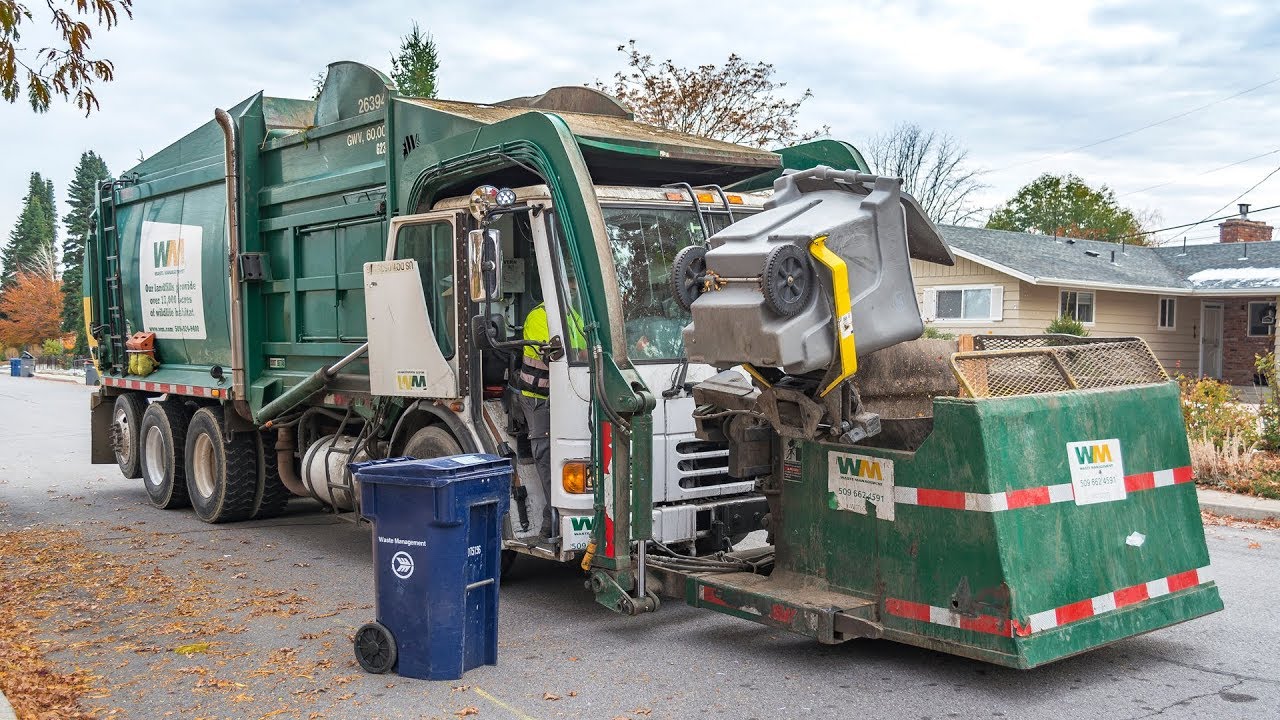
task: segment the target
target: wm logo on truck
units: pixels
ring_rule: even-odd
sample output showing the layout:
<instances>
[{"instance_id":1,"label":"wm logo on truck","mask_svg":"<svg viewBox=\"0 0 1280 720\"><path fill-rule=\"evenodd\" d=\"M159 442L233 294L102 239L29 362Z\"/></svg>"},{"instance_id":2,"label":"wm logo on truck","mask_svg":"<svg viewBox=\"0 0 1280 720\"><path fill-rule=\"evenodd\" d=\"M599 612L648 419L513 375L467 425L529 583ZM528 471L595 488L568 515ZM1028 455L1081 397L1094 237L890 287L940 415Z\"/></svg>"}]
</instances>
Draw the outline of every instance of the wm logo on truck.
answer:
<instances>
[{"instance_id":1,"label":"wm logo on truck","mask_svg":"<svg viewBox=\"0 0 1280 720\"><path fill-rule=\"evenodd\" d=\"M184 240L180 237L175 239L158 241L153 244L153 250L154 268L169 268L182 266L184 257Z\"/></svg>"},{"instance_id":2,"label":"wm logo on truck","mask_svg":"<svg viewBox=\"0 0 1280 720\"><path fill-rule=\"evenodd\" d=\"M428 383L425 374L400 372L396 377L396 381L397 389L404 391L426 390Z\"/></svg>"}]
</instances>

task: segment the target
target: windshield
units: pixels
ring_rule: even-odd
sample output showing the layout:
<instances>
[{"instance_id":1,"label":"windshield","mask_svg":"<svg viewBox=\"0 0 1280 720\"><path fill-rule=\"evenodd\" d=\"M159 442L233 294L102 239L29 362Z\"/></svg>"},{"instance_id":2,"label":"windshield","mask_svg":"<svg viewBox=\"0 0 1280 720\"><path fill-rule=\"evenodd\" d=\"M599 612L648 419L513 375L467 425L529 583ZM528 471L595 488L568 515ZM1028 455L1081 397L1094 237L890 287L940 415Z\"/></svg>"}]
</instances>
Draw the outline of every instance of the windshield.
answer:
<instances>
[{"instance_id":1,"label":"windshield","mask_svg":"<svg viewBox=\"0 0 1280 720\"><path fill-rule=\"evenodd\" d=\"M670 279L672 262L681 249L692 244L706 244L696 211L691 208L634 208L605 206L602 210L612 246L623 310L629 357L635 361L676 361L684 354L682 330L690 321L690 315L675 300ZM709 234L715 234L730 224L729 216L721 212L703 211ZM740 212L735 219L746 215Z\"/></svg>"}]
</instances>

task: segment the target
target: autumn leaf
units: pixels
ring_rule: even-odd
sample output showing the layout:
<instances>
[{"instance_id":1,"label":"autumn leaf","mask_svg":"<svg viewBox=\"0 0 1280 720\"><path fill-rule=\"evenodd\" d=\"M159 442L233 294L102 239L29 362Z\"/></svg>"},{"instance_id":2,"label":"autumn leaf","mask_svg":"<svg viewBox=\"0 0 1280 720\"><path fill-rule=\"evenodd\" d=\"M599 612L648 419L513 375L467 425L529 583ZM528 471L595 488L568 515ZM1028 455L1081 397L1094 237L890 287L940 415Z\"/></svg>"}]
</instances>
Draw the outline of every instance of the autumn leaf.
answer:
<instances>
[{"instance_id":1,"label":"autumn leaf","mask_svg":"<svg viewBox=\"0 0 1280 720\"><path fill-rule=\"evenodd\" d=\"M458 717L462 717L475 715L479 715L479 711L477 707L473 706L467 706L453 713Z\"/></svg>"},{"instance_id":2,"label":"autumn leaf","mask_svg":"<svg viewBox=\"0 0 1280 720\"><path fill-rule=\"evenodd\" d=\"M1262 545L1256 541L1249 541L1247 548L1253 550L1261 549Z\"/></svg>"},{"instance_id":3,"label":"autumn leaf","mask_svg":"<svg viewBox=\"0 0 1280 720\"><path fill-rule=\"evenodd\" d=\"M204 642L182 645L174 649L177 654L185 656L190 656L196 654L206 653L210 647L210 643Z\"/></svg>"},{"instance_id":4,"label":"autumn leaf","mask_svg":"<svg viewBox=\"0 0 1280 720\"><path fill-rule=\"evenodd\" d=\"M545 692L543 699L547 701L556 701L561 699L561 696L550 692Z\"/></svg>"}]
</instances>

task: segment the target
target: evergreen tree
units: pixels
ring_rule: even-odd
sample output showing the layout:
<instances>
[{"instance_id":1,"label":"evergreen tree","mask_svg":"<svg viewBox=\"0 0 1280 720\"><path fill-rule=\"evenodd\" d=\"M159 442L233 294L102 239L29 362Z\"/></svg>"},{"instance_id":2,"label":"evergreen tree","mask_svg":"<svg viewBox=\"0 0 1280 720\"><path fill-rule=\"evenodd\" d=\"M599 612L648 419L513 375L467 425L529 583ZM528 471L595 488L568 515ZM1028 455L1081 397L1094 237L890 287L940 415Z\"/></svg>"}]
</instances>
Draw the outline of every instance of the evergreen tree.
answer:
<instances>
[{"instance_id":1,"label":"evergreen tree","mask_svg":"<svg viewBox=\"0 0 1280 720\"><path fill-rule=\"evenodd\" d=\"M82 152L73 180L67 189L67 204L69 209L63 220L66 233L62 248L63 276L62 289L63 293L62 332L75 331L77 338L75 354L85 354L87 347L84 331L82 289L84 254L90 234L90 219L97 206L97 188L101 182L110 178L110 172L104 160L93 151Z\"/></svg>"},{"instance_id":2,"label":"evergreen tree","mask_svg":"<svg viewBox=\"0 0 1280 720\"><path fill-rule=\"evenodd\" d=\"M435 43L429 34L423 35L416 21L409 35L403 36L398 55L392 56L392 78L401 94L417 97L432 98L436 97L437 72L439 65Z\"/></svg>"},{"instance_id":3,"label":"evergreen tree","mask_svg":"<svg viewBox=\"0 0 1280 720\"><path fill-rule=\"evenodd\" d=\"M30 177L29 190L24 200L24 207L6 245L0 253L0 291L7 289L12 285L18 273L27 271L53 275L51 269L56 270L55 220L56 216L53 207L53 186L37 172L33 172Z\"/></svg>"}]
</instances>

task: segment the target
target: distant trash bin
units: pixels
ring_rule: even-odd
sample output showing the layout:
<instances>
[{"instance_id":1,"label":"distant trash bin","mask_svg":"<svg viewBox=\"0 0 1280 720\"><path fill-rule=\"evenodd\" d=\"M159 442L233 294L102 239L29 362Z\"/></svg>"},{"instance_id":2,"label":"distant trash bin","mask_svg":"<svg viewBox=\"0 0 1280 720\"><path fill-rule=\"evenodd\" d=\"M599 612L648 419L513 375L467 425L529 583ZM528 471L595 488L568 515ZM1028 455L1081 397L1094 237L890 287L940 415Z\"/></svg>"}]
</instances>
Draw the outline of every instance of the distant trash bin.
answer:
<instances>
[{"instance_id":1,"label":"distant trash bin","mask_svg":"<svg viewBox=\"0 0 1280 720\"><path fill-rule=\"evenodd\" d=\"M503 519L509 508L511 461L484 453L423 460L400 458L354 463L350 466L361 486L362 515L372 521L377 621L360 627L355 636L355 654L364 670L378 674L394 669L403 677L437 680L456 680L473 667L497 663L497 617Z\"/></svg>"},{"instance_id":2,"label":"distant trash bin","mask_svg":"<svg viewBox=\"0 0 1280 720\"><path fill-rule=\"evenodd\" d=\"M35 357L28 352L23 352L20 359L21 363L20 377L34 377L35 371Z\"/></svg>"},{"instance_id":3,"label":"distant trash bin","mask_svg":"<svg viewBox=\"0 0 1280 720\"><path fill-rule=\"evenodd\" d=\"M22 360L18 357L10 359L10 373L12 377L21 377L22 373Z\"/></svg>"},{"instance_id":4,"label":"distant trash bin","mask_svg":"<svg viewBox=\"0 0 1280 720\"><path fill-rule=\"evenodd\" d=\"M90 359L85 362L85 384L89 386L96 386L100 384L100 377L95 365Z\"/></svg>"}]
</instances>

